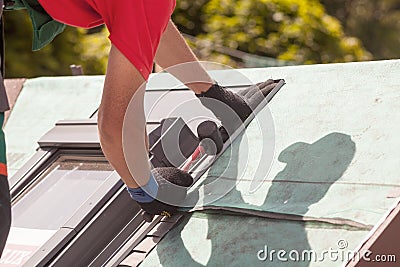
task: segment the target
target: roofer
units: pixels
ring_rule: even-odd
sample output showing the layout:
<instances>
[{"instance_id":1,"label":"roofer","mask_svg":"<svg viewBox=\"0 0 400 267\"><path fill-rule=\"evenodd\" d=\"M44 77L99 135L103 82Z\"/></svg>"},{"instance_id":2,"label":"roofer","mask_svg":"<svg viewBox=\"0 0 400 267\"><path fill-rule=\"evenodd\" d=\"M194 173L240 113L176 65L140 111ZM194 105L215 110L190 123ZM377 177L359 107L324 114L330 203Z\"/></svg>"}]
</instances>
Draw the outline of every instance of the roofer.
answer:
<instances>
[{"instance_id":1,"label":"roofer","mask_svg":"<svg viewBox=\"0 0 400 267\"><path fill-rule=\"evenodd\" d=\"M134 175L127 167L122 147L122 131L125 112L130 101L149 77L154 61L164 69L183 63L192 62L191 64L171 69L171 73L190 88L208 108L212 110L226 128L234 128L229 119L216 108L206 103L205 99L210 98L217 99L231 108L243 122L252 112L249 101L261 102L248 97L257 94L265 95L274 87L274 82L270 80L249 88L246 92L246 100L218 85L206 72L190 49L170 18L175 6L175 0L122 0L118 1L96 0L82 0L78 1L66 0L35 0L7 0L6 9L27 8L33 21L34 31L33 49L39 49L48 43L63 30L65 24L78 27L89 28L105 24L110 33L111 46L103 93L98 115L98 126L101 145L105 156L118 173L126 185L131 196L149 214L170 214L177 210L175 206L157 200L158 196L172 193L167 191L168 186L161 177L175 184L186 187L192 185L192 176L176 168L158 168L150 170L145 138L145 121L143 109L143 92L136 95L140 98L137 107L137 123L130 136L135 149ZM8 199L6 180L1 177L1 194ZM7 109L4 102L0 111ZM4 92L1 97L4 101Z\"/></svg>"}]
</instances>

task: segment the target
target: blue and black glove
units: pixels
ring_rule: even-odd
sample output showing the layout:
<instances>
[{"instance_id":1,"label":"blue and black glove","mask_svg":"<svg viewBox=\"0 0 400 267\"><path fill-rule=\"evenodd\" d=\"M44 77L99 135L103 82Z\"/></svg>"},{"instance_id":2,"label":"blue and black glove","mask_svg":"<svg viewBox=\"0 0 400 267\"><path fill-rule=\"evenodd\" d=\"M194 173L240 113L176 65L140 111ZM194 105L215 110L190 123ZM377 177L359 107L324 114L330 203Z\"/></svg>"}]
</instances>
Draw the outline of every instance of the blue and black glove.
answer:
<instances>
[{"instance_id":1,"label":"blue and black glove","mask_svg":"<svg viewBox=\"0 0 400 267\"><path fill-rule=\"evenodd\" d=\"M191 175L174 167L161 167L152 169L149 181L146 185L138 188L127 188L131 196L145 212L151 215L163 215L169 217L176 213L178 206L185 200L187 193L187 187L191 186L193 182L193 179Z\"/></svg>"}]
</instances>

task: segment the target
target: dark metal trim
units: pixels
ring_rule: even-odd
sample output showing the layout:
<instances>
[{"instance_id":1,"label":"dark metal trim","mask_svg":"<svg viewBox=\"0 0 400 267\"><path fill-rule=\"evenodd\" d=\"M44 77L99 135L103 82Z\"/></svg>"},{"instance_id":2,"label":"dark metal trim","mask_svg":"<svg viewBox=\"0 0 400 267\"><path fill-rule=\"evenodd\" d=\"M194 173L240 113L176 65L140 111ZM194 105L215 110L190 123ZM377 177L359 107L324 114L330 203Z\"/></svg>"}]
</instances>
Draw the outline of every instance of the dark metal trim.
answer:
<instances>
[{"instance_id":1,"label":"dark metal trim","mask_svg":"<svg viewBox=\"0 0 400 267\"><path fill-rule=\"evenodd\" d=\"M97 121L92 119L87 119L85 120L61 120L57 122L56 122L55 126L70 125L97 125Z\"/></svg>"},{"instance_id":2,"label":"dark metal trim","mask_svg":"<svg viewBox=\"0 0 400 267\"><path fill-rule=\"evenodd\" d=\"M349 259L345 266L348 267L381 266L393 266L400 260L400 247L398 244L398 234L400 231L400 201L398 201L390 211L383 216L381 220L369 233L367 239L363 241L353 258ZM378 255L387 258L391 257L391 261L382 262L378 262L373 259ZM362 257L365 254L366 258Z\"/></svg>"},{"instance_id":3,"label":"dark metal trim","mask_svg":"<svg viewBox=\"0 0 400 267\"><path fill-rule=\"evenodd\" d=\"M107 262L115 256L116 252L120 250L120 249L134 232L145 223L142 218L140 210L133 218L115 237L99 254L88 266L91 267L103 266Z\"/></svg>"}]
</instances>

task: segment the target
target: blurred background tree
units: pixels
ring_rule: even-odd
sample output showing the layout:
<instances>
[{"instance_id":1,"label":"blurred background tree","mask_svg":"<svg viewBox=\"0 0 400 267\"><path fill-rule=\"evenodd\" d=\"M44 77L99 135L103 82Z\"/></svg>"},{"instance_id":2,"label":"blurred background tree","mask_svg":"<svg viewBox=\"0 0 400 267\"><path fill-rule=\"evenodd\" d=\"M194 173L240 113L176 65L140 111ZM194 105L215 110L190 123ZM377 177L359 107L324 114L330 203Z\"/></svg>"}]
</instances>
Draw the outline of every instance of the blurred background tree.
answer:
<instances>
[{"instance_id":1,"label":"blurred background tree","mask_svg":"<svg viewBox=\"0 0 400 267\"><path fill-rule=\"evenodd\" d=\"M87 34L87 30L68 27L48 45L39 51L32 51L32 25L26 10L20 10L16 11L8 11L4 12L5 36L5 54L6 78L21 77L54 76L63 75L71 75L71 71L69 67L71 64L82 65L85 73L90 74L103 74L105 71L109 46L109 42L107 39L107 32L104 28L91 34Z\"/></svg>"},{"instance_id":2,"label":"blurred background tree","mask_svg":"<svg viewBox=\"0 0 400 267\"><path fill-rule=\"evenodd\" d=\"M395 58L400 58L400 4L399 0L276 0L177 0L177 6L173 15L173 19L201 60L209 60L227 64L237 67L340 62ZM6 52L6 77L31 77L49 75L70 75L69 65L74 64L82 65L85 74L104 74L106 68L107 56L110 44L107 38L108 32L103 28L88 31L69 27L49 45L37 53L31 51L32 26L25 11L5 12Z\"/></svg>"},{"instance_id":3,"label":"blurred background tree","mask_svg":"<svg viewBox=\"0 0 400 267\"><path fill-rule=\"evenodd\" d=\"M400 0L394 0L337 0L333 1L329 0L320 0L326 8L329 14L339 19L343 26L345 32L350 35L357 36L362 42L367 50L372 53L374 59L385 59L400 58Z\"/></svg>"},{"instance_id":4,"label":"blurred background tree","mask_svg":"<svg viewBox=\"0 0 400 267\"><path fill-rule=\"evenodd\" d=\"M226 47L261 56L289 61L301 64L306 63L323 63L367 60L372 57L363 47L359 39L345 35L339 21L335 18L327 14L323 6L316 0L249 0L245 1L237 0L213 0L205 1L204 5L192 11L194 7L190 5L188 0L178 0L179 4L175 13L175 17L186 24L178 25L182 31L191 34L197 34L199 38L209 40L209 46ZM192 28L190 23L191 13L199 15L195 20L202 23L202 28Z\"/></svg>"}]
</instances>

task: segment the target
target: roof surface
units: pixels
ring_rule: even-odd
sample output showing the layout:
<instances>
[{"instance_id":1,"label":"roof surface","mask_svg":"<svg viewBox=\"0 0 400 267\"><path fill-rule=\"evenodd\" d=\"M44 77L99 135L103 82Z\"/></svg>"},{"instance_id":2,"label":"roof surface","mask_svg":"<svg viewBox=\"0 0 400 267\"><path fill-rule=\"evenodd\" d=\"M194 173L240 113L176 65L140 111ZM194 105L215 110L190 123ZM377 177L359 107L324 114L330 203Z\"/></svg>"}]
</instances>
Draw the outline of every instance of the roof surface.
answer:
<instances>
[{"instance_id":1,"label":"roof surface","mask_svg":"<svg viewBox=\"0 0 400 267\"><path fill-rule=\"evenodd\" d=\"M400 60L386 61L242 70L254 83L269 77L284 78L287 83L277 94L269 105L273 118L275 134L267 133L261 125L269 118L268 110L264 109L249 126L244 135L234 142L233 146L218 159L198 184L202 188L198 210L219 209L218 213L212 215L198 211L186 217L180 226L167 234L143 262L143 266L197 266L241 265L262 266L266 263L257 259L257 252L267 246L271 250L284 249L288 252L293 249L300 251L312 249L319 255L326 249L330 248L346 252L354 250L366 239L369 232L400 199L400 171L398 167L400 156L400 117L398 110L400 95ZM307 261L301 262L279 261L275 258L274 265L297 266L321 266L321 262ZM268 141L271 137L275 139L275 149L272 164L269 170ZM324 259L323 266L340 266L344 261ZM208 203L208 198L220 197L216 202ZM227 215L222 210L239 212ZM234 189L227 193L226 187Z\"/></svg>"},{"instance_id":2,"label":"roof surface","mask_svg":"<svg viewBox=\"0 0 400 267\"><path fill-rule=\"evenodd\" d=\"M400 189L400 171L397 166L400 158L400 116L397 111L400 95L400 60L237 70L254 83L270 78L284 78L287 84L279 91L270 104L259 113L246 130L212 166L196 184L198 195L191 193L189 200L198 199L198 205L183 217L182 222L170 231L159 241L173 224L164 220L142 238L133 238L137 245L127 249L119 247L116 253L130 254L119 266L135 266L144 259L142 266L208 266L233 265L265 266L272 260L271 266L340 266L348 259L342 253L337 260L322 259L324 251L331 249L347 254L361 246L371 233L372 227L378 226L395 204L399 203ZM52 127L57 120L88 118L98 106L104 77L83 77L34 78L25 83L6 128L8 139L8 150L16 154L9 154L12 171L19 168L35 149L37 140ZM158 101L165 88L179 87L179 83L166 74L160 74L151 78L148 97L150 102ZM248 84L231 71L212 71L214 78L222 84L234 86ZM283 261L278 259L276 252L282 249L288 254L292 251L299 253L312 250L317 258ZM148 114L150 120L158 121L164 116L173 114L174 106L167 103L162 114L154 110ZM178 91L173 95L176 101L193 96L190 91ZM273 249L276 256L262 261ZM158 242L157 246L146 256L146 252ZM167 102L171 94L166 94L163 99ZM73 139L72 131L68 137Z\"/></svg>"}]
</instances>

